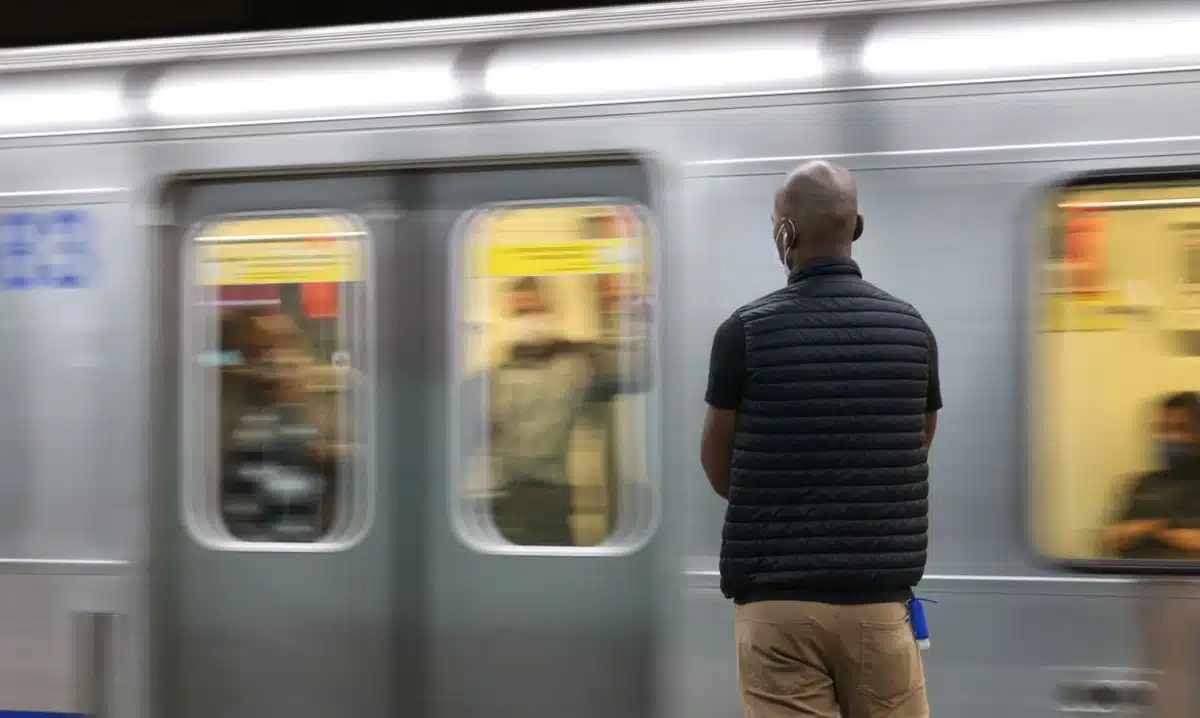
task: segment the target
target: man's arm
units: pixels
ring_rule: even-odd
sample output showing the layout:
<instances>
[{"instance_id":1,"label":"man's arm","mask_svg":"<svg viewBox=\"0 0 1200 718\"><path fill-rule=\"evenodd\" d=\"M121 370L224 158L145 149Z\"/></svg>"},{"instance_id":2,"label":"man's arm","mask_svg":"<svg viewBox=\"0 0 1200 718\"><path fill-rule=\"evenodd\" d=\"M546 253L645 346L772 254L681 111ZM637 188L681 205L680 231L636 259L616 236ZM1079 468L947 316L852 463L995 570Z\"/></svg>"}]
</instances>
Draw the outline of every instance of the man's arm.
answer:
<instances>
[{"instance_id":1,"label":"man's arm","mask_svg":"<svg viewBox=\"0 0 1200 718\"><path fill-rule=\"evenodd\" d=\"M1104 529L1102 535L1102 541L1109 549L1122 550L1146 536L1166 530L1168 524L1167 520L1145 519L1122 521Z\"/></svg>"},{"instance_id":2,"label":"man's arm","mask_svg":"<svg viewBox=\"0 0 1200 718\"><path fill-rule=\"evenodd\" d=\"M1166 520L1156 531L1157 538L1175 548L1200 554L1200 518L1197 514L1197 507L1191 490L1185 490L1184 485L1175 482L1174 486L1177 490L1170 493L1170 497L1163 509L1162 514ZM1183 479L1189 482L1193 479Z\"/></svg>"},{"instance_id":3,"label":"man's arm","mask_svg":"<svg viewBox=\"0 0 1200 718\"><path fill-rule=\"evenodd\" d=\"M1153 534L1159 534L1168 527L1168 520L1163 516L1161 502L1152 499L1157 493L1160 483L1157 475L1151 474L1138 479L1127 496L1125 504L1113 524L1103 530L1102 540L1106 547L1118 551L1128 548Z\"/></svg>"},{"instance_id":4,"label":"man's arm","mask_svg":"<svg viewBox=\"0 0 1200 718\"><path fill-rule=\"evenodd\" d=\"M1156 533L1162 540L1176 548L1187 551L1200 552L1200 529L1188 528L1163 528Z\"/></svg>"},{"instance_id":5,"label":"man's arm","mask_svg":"<svg viewBox=\"0 0 1200 718\"><path fill-rule=\"evenodd\" d=\"M461 379L459 386L458 419L463 438L463 445L468 451L473 453L481 450L485 443L494 439L496 429L495 422L497 398L497 388L486 373L478 373L465 376ZM483 415L480 410L486 404L487 416Z\"/></svg>"},{"instance_id":6,"label":"man's arm","mask_svg":"<svg viewBox=\"0 0 1200 718\"><path fill-rule=\"evenodd\" d=\"M648 314L618 305L608 305L603 309L600 338L592 347L595 373L590 400L597 402L607 401L617 394L634 394L648 391L651 383L652 363L650 334L653 328Z\"/></svg>"},{"instance_id":7,"label":"man's arm","mask_svg":"<svg viewBox=\"0 0 1200 718\"><path fill-rule=\"evenodd\" d=\"M745 330L736 314L720 325L715 335L711 352L708 384L705 397L708 405L701 437L701 463L711 486L718 495L727 500L729 496L731 483L730 473L738 411L741 405L746 369Z\"/></svg>"},{"instance_id":8,"label":"man's arm","mask_svg":"<svg viewBox=\"0 0 1200 718\"><path fill-rule=\"evenodd\" d=\"M719 409L709 406L706 413L701 440L701 463L711 486L721 498L728 500L731 481L730 475L734 438L738 413L734 410Z\"/></svg>"},{"instance_id":9,"label":"man's arm","mask_svg":"<svg viewBox=\"0 0 1200 718\"><path fill-rule=\"evenodd\" d=\"M941 410L943 402L940 386L940 380L937 342L932 330L927 327L927 332L929 347L929 377L928 381L924 431L926 450L930 448L936 431L937 423L937 412Z\"/></svg>"}]
</instances>

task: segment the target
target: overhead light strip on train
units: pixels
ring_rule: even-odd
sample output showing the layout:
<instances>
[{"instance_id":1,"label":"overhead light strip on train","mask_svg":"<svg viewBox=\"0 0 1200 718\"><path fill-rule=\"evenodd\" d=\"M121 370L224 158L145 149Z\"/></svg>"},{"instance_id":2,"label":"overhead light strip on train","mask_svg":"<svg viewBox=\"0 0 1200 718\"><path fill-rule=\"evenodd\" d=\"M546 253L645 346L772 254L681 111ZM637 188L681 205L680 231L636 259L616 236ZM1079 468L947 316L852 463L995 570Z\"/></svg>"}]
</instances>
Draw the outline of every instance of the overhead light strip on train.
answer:
<instances>
[{"instance_id":1,"label":"overhead light strip on train","mask_svg":"<svg viewBox=\"0 0 1200 718\"><path fill-rule=\"evenodd\" d=\"M85 67L166 63L182 59L203 60L274 56L284 49L290 52L331 52L369 48L392 50L517 38L526 39L592 33L689 28L738 23L766 23L857 12L896 12L908 10L951 9L967 5L1038 5L1056 0L742 0L734 4L724 0L688 0L666 4L648 3L610 7L514 13L362 25L247 32L0 49L0 69L7 71L76 69Z\"/></svg>"},{"instance_id":2,"label":"overhead light strip on train","mask_svg":"<svg viewBox=\"0 0 1200 718\"><path fill-rule=\"evenodd\" d=\"M610 97L616 95L639 97L688 96L698 93L761 88L802 89L823 77L824 67L818 33L792 27L774 37L761 38L752 44L724 33L698 33L684 37L634 41L619 38L581 39L568 44L559 42L501 47L484 68L484 86L488 96L501 101L531 101Z\"/></svg>"},{"instance_id":3,"label":"overhead light strip on train","mask_svg":"<svg viewBox=\"0 0 1200 718\"><path fill-rule=\"evenodd\" d=\"M373 57L278 61L237 64L227 68L209 65L186 66L170 69L151 89L147 98L147 108L152 116L167 121L238 119L260 116L308 116L330 113L338 115L408 107L444 107L456 101L460 93L454 70L454 52L446 52L413 58L387 58Z\"/></svg>"},{"instance_id":4,"label":"overhead light strip on train","mask_svg":"<svg viewBox=\"0 0 1200 718\"><path fill-rule=\"evenodd\" d=\"M37 79L24 79L0 85L0 105L4 111L0 115L0 131L19 131L51 125L62 127L107 128L119 126L126 117L126 112L120 78L117 73L105 73L92 76L65 77L54 80Z\"/></svg>"},{"instance_id":5,"label":"overhead light strip on train","mask_svg":"<svg viewBox=\"0 0 1200 718\"><path fill-rule=\"evenodd\" d=\"M1200 17L1129 17L1119 7L1117 12L1100 10L1083 20L1054 13L1031 12L1018 26L1010 23L1000 32L988 13L967 19L902 18L883 22L870 34L863 50L861 64L866 75L878 78L910 78L916 75L963 75L969 73L993 75L1009 72L1029 73L1052 68L1054 74L1104 67L1119 67L1126 70L1143 63L1148 70L1195 58L1195 39L1200 33Z\"/></svg>"}]
</instances>

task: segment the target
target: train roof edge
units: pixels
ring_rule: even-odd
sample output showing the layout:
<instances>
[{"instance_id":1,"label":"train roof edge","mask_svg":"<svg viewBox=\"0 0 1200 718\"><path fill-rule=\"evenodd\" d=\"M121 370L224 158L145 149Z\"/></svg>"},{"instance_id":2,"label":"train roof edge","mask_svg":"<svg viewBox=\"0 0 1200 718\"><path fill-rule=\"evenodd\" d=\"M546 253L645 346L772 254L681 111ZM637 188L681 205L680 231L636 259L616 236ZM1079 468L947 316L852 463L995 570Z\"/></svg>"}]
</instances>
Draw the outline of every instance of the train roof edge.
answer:
<instances>
[{"instance_id":1,"label":"train roof edge","mask_svg":"<svg viewBox=\"0 0 1200 718\"><path fill-rule=\"evenodd\" d=\"M0 73L69 69L224 58L240 58L370 49L387 49L551 37L579 34L675 29L814 18L853 14L1050 4L1065 0L693 0L684 2L492 15L325 28L250 32L20 48L0 50Z\"/></svg>"}]
</instances>

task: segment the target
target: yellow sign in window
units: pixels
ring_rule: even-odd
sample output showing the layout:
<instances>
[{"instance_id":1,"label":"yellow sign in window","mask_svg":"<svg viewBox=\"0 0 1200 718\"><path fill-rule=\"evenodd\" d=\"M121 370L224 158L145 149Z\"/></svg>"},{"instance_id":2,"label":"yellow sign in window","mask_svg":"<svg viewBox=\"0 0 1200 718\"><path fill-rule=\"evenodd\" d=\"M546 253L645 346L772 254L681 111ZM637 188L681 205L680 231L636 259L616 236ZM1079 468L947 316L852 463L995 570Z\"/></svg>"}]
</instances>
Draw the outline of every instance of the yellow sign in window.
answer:
<instances>
[{"instance_id":1,"label":"yellow sign in window","mask_svg":"<svg viewBox=\"0 0 1200 718\"><path fill-rule=\"evenodd\" d=\"M572 274L621 274L642 270L639 247L630 239L607 239L548 242L516 242L490 245L487 249L486 272L491 276L538 276Z\"/></svg>"},{"instance_id":2,"label":"yellow sign in window","mask_svg":"<svg viewBox=\"0 0 1200 718\"><path fill-rule=\"evenodd\" d=\"M481 242L472 274L476 276L503 277L622 274L641 273L647 270L642 237L644 227L632 209L625 207L582 205L574 206L515 208L492 212L481 218L473 235L487 240Z\"/></svg>"},{"instance_id":3,"label":"yellow sign in window","mask_svg":"<svg viewBox=\"0 0 1200 718\"><path fill-rule=\"evenodd\" d=\"M1119 292L1103 292L1094 294L1070 294L1048 295L1045 300L1045 331L1060 332L1114 331L1125 328L1128 322L1128 317L1121 306Z\"/></svg>"},{"instance_id":4,"label":"yellow sign in window","mask_svg":"<svg viewBox=\"0 0 1200 718\"><path fill-rule=\"evenodd\" d=\"M290 218L222 222L197 240L196 259L197 284L207 286L331 283L362 281L362 245L360 233L345 220L335 217L296 217Z\"/></svg>"}]
</instances>

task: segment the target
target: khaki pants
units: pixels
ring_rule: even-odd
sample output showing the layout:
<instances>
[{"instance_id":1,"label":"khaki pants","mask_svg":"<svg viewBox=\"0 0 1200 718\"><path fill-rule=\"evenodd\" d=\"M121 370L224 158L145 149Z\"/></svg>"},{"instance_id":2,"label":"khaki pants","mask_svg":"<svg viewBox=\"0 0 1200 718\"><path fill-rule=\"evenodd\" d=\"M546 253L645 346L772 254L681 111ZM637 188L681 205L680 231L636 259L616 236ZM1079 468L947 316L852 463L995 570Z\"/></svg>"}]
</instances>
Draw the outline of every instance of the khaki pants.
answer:
<instances>
[{"instance_id":1,"label":"khaki pants","mask_svg":"<svg viewBox=\"0 0 1200 718\"><path fill-rule=\"evenodd\" d=\"M735 606L739 686L747 718L929 718L921 656L913 636L905 604L836 605L787 601L771 601Z\"/></svg>"}]
</instances>

